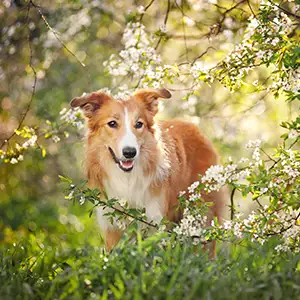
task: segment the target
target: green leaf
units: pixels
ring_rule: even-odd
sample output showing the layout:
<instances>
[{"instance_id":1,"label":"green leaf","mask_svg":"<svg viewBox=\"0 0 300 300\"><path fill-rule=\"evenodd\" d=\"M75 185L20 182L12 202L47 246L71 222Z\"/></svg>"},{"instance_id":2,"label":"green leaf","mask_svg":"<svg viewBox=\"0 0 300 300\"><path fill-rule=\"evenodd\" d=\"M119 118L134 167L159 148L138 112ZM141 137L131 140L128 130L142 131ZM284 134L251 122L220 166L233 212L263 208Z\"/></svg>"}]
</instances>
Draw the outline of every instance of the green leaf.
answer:
<instances>
[{"instance_id":1,"label":"green leaf","mask_svg":"<svg viewBox=\"0 0 300 300\"><path fill-rule=\"evenodd\" d=\"M72 180L70 178L62 176L63 175L58 175L59 179L63 182L70 184L72 184Z\"/></svg>"}]
</instances>

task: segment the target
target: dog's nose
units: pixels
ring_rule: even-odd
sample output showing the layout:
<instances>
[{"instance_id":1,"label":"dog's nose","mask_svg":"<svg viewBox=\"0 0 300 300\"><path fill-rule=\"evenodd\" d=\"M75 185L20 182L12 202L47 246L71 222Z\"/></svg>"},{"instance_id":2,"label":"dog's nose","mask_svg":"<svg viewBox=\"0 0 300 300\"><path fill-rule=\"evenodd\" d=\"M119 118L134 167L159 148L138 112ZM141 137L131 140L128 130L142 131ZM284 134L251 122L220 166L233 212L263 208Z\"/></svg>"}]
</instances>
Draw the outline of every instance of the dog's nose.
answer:
<instances>
[{"instance_id":1,"label":"dog's nose","mask_svg":"<svg viewBox=\"0 0 300 300\"><path fill-rule=\"evenodd\" d=\"M131 159L135 157L137 153L136 149L132 147L127 147L123 148L123 151L122 151L125 158Z\"/></svg>"}]
</instances>

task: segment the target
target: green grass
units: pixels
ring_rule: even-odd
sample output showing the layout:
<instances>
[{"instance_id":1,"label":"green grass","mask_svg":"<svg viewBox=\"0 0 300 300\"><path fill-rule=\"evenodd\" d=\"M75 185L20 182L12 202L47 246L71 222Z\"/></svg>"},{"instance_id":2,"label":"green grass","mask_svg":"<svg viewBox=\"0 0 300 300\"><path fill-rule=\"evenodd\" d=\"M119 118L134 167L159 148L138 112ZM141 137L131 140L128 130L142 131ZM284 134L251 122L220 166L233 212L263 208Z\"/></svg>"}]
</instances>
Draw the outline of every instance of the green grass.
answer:
<instances>
[{"instance_id":1,"label":"green grass","mask_svg":"<svg viewBox=\"0 0 300 300\"><path fill-rule=\"evenodd\" d=\"M138 242L128 242L125 237L116 249L108 255L100 246L91 245L87 242L79 247L74 244L66 244L49 240L40 249L39 241L33 237L25 242L7 248L2 247L0 258L0 299L155 299L295 299L300 299L300 254L290 254L278 255L274 252L272 243L261 246L249 242L239 246L223 244L219 246L219 251L217 259L213 261L207 258L207 254L200 251L196 254L193 246L180 246L177 242L164 248L159 245L159 236L155 235L145 240L138 239Z\"/></svg>"},{"instance_id":2,"label":"green grass","mask_svg":"<svg viewBox=\"0 0 300 300\"><path fill-rule=\"evenodd\" d=\"M246 241L240 245L218 243L218 256L215 261L209 260L206 253L187 244L171 243L165 248L159 245L161 236L155 235L142 241L140 237L132 240L125 237L114 251L108 255L103 249L98 227L94 218L88 218L88 206L84 208L78 205L55 205L45 200L30 203L10 202L0 204L0 300L21 299L136 299L246 299L300 299L300 253L279 255L274 250L274 243L269 243L262 246Z\"/></svg>"}]
</instances>

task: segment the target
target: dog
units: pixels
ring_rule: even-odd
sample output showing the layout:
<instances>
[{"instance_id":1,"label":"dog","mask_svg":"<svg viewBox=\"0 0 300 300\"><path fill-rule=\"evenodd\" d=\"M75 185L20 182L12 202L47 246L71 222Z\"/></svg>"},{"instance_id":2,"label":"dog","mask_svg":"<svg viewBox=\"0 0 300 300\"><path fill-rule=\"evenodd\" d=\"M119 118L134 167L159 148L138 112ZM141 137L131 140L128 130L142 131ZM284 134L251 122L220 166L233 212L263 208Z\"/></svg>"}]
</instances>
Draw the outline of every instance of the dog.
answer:
<instances>
[{"instance_id":1,"label":"dog","mask_svg":"<svg viewBox=\"0 0 300 300\"><path fill-rule=\"evenodd\" d=\"M194 124L180 120L160 121L154 120L158 110L158 99L172 98L170 92L165 89L143 89L124 100L116 100L106 93L98 91L75 98L71 101L71 106L81 108L87 120L88 133L87 138L86 159L85 163L89 187L104 190L109 198L126 199L130 208L145 208L147 219L157 223L164 217L173 222L179 222L182 215L177 209L179 203L178 196L181 191L186 191L191 184L199 179L199 174L203 175L210 166L218 163L218 156L212 144L200 131ZM99 208L97 214L99 223L104 235L106 249L110 251L118 242L122 235L122 230L111 224L106 215L110 208ZM224 198L223 191L203 195L205 201L213 202L209 213L208 220L209 224L214 217L220 218ZM212 244L211 255L215 256L215 243Z\"/></svg>"}]
</instances>

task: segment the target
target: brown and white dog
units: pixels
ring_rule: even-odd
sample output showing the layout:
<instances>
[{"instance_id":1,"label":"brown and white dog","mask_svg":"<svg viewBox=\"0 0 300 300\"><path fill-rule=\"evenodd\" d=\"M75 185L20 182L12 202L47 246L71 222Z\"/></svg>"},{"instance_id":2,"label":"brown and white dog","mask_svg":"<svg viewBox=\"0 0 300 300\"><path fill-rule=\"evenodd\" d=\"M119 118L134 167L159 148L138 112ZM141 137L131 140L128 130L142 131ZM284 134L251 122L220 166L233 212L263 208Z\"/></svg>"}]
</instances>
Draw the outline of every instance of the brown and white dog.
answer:
<instances>
[{"instance_id":1,"label":"brown and white dog","mask_svg":"<svg viewBox=\"0 0 300 300\"><path fill-rule=\"evenodd\" d=\"M218 157L212 145L196 126L190 123L176 120L170 121L155 121L154 117L158 111L158 98L171 98L170 92L165 89L150 90L140 90L126 100L115 100L110 96L100 91L74 98L71 103L71 107L80 107L86 116L88 124L88 134L86 154L86 169L90 188L104 189L109 198L126 199L130 207L145 208L147 218L157 223L164 217L177 223L180 219L180 214L177 209L179 192L184 191L194 182L199 179L198 174L203 174L210 166L218 163ZM99 224L103 231L107 250L109 250L116 245L121 237L122 233L118 228L112 225L104 214L108 211L99 208L98 213ZM205 200L215 202L210 211L209 223L214 216L220 217L223 196L222 191L204 195Z\"/></svg>"}]
</instances>

